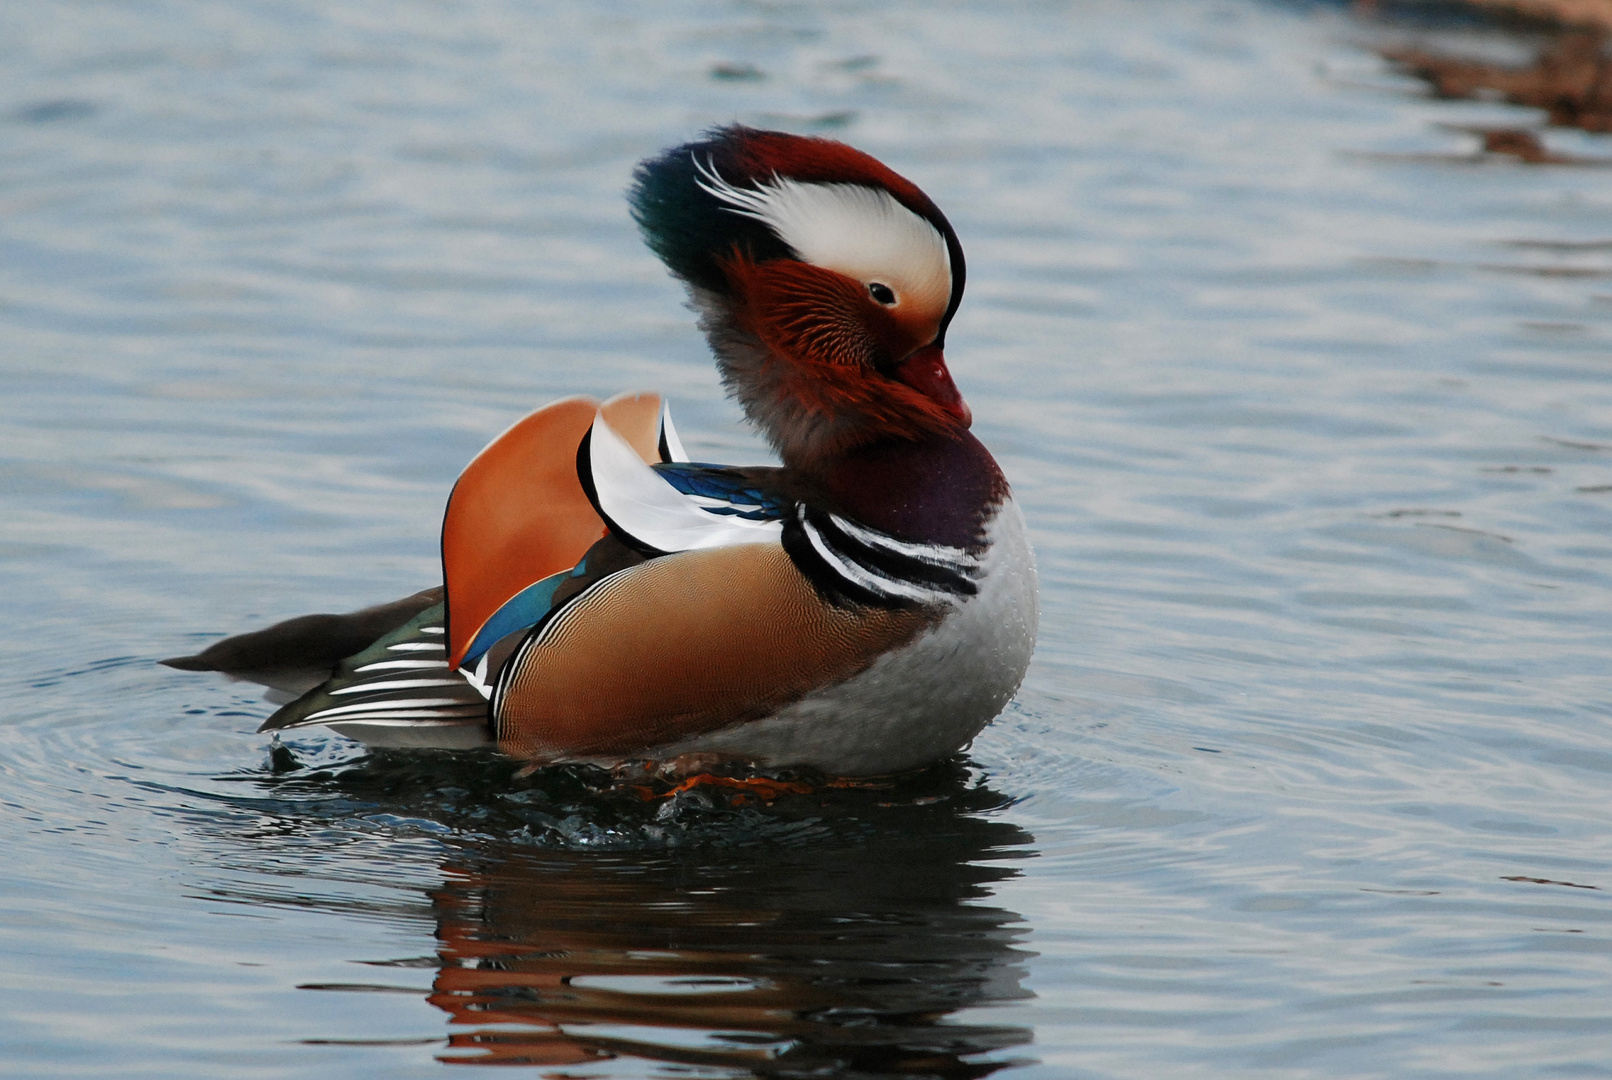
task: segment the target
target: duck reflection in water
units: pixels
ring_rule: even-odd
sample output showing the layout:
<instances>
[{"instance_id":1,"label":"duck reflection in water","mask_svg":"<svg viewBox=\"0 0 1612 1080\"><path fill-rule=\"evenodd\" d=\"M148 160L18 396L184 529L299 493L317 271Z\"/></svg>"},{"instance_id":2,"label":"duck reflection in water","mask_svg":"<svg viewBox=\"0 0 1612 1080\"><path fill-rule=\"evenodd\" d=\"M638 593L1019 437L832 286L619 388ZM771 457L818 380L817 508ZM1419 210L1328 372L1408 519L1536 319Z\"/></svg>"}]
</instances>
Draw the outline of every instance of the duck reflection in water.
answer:
<instances>
[{"instance_id":1,"label":"duck reflection in water","mask_svg":"<svg viewBox=\"0 0 1612 1080\"><path fill-rule=\"evenodd\" d=\"M1004 1066L1001 1060L970 1063L965 1059L1029 1042L1030 1032L1014 1026L943 1022L959 1008L1022 998L1015 914L964 902L1010 871L953 858L936 864L923 844L893 840L858 850L767 855L747 865L732 858L674 858L659 866L632 859L546 858L515 852L501 860L480 855L449 868L449 881L435 898L442 965L430 1000L460 1025L443 1060L463 1064L579 1064L619 1055L698 1065L741 1067L762 1075L872 1075L982 1077ZM985 834L1013 828L975 821Z\"/></svg>"},{"instance_id":2,"label":"duck reflection in water","mask_svg":"<svg viewBox=\"0 0 1612 1080\"><path fill-rule=\"evenodd\" d=\"M1019 915L989 903L995 883L1018 875L1014 862L1032 854L1028 832L990 816L1008 802L954 762L892 787L786 794L765 807L720 788L701 788L657 800L608 798L590 805L546 780L490 800L455 781L407 782L384 769L358 769L317 782L345 814L375 793L463 832L449 844L442 887L431 894L439 967L428 1000L449 1015L447 1064L548 1066L558 1076L641 1075L646 1064L680 1074L783 1077L980 1078L1026 1059L1012 1050L1032 1041L1030 1029L990 1021L989 1012L956 1013L1032 997L1022 986L1025 930ZM428 805L445 791L456 805L496 803L500 820L458 820L452 805ZM304 823L311 803L298 798Z\"/></svg>"}]
</instances>

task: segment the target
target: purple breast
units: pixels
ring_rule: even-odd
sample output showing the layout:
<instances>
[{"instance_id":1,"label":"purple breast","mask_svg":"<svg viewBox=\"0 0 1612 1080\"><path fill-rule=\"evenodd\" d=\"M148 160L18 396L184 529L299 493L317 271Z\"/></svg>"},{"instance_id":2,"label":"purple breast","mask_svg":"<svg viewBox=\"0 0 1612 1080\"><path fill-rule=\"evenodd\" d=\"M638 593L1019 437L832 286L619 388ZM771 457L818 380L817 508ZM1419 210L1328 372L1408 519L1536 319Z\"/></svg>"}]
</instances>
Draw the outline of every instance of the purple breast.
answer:
<instances>
[{"instance_id":1,"label":"purple breast","mask_svg":"<svg viewBox=\"0 0 1612 1080\"><path fill-rule=\"evenodd\" d=\"M965 431L955 436L941 435L920 442L890 441L859 448L840 457L824 471L823 479L830 508L872 528L907 541L970 548L984 543L984 526L1009 493L1008 483L990 453L972 434Z\"/></svg>"}]
</instances>

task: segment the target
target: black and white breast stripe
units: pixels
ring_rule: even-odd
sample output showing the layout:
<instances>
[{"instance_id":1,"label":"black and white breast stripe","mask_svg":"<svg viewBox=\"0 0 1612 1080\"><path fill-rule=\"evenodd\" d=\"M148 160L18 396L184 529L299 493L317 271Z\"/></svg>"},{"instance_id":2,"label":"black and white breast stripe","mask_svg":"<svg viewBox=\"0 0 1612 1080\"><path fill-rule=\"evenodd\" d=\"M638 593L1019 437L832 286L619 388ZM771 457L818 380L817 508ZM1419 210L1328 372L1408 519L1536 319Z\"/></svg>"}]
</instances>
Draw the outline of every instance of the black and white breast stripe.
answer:
<instances>
[{"instance_id":1,"label":"black and white breast stripe","mask_svg":"<svg viewBox=\"0 0 1612 1080\"><path fill-rule=\"evenodd\" d=\"M809 578L822 596L836 605L859 604L892 607L924 606L955 602L978 591L979 559L965 549L945 545L905 542L827 511L799 503L783 527L782 542L795 565Z\"/></svg>"}]
</instances>

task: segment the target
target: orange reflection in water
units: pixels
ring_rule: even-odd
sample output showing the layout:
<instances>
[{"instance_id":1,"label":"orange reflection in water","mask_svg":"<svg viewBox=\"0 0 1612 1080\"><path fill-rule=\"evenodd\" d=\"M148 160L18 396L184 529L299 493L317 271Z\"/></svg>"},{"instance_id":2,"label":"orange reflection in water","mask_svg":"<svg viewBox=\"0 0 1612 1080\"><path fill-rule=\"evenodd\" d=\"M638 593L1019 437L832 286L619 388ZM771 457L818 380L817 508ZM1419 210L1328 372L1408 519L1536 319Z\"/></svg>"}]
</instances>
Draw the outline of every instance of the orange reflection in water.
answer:
<instances>
[{"instance_id":1,"label":"orange reflection in water","mask_svg":"<svg viewBox=\"0 0 1612 1080\"><path fill-rule=\"evenodd\" d=\"M1011 1063L1000 1053L1032 1039L1024 1027L950 1018L961 1009L1023 999L1019 916L986 903L991 883L1014 874L1011 863L985 862L1032 839L1016 827L935 806L909 808L857 837L814 843L645 853L467 851L445 868L446 883L434 896L441 967L428 1000L450 1015L448 1064L575 1066L623 1057L767 1076L839 1074L956 1078L982 1077Z\"/></svg>"}]
</instances>

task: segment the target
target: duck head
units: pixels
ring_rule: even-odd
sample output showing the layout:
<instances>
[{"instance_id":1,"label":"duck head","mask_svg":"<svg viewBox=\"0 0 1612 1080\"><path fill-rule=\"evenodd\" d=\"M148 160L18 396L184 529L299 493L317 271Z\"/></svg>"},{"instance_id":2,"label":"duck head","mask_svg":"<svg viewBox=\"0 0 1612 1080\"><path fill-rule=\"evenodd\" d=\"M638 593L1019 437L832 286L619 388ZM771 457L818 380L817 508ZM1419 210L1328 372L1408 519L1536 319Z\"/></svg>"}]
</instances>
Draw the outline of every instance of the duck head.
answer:
<instances>
[{"instance_id":1,"label":"duck head","mask_svg":"<svg viewBox=\"0 0 1612 1080\"><path fill-rule=\"evenodd\" d=\"M944 334L964 291L964 259L958 239L943 214L916 186L868 155L836 141L730 126L639 165L630 194L633 213L650 247L689 288L726 386L788 466L810 469L857 447L885 440L918 440L967 428L971 416L945 367Z\"/></svg>"}]
</instances>

